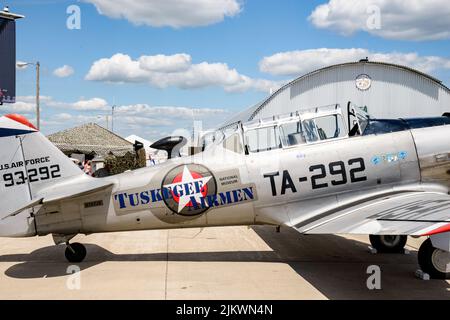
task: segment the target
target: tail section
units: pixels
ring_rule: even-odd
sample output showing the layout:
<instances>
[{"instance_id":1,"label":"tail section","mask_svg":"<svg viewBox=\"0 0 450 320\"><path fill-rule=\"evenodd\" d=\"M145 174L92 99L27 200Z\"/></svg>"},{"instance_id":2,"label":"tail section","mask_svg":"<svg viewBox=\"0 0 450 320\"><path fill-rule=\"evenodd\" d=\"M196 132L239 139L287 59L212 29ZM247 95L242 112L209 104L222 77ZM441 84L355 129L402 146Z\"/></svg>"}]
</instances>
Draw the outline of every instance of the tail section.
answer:
<instances>
[{"instance_id":1,"label":"tail section","mask_svg":"<svg viewBox=\"0 0 450 320\"><path fill-rule=\"evenodd\" d=\"M25 118L19 115L8 115L0 117L0 220L33 201L37 192L51 183L57 182L59 180L83 174L81 170L43 135Z\"/></svg>"}]
</instances>

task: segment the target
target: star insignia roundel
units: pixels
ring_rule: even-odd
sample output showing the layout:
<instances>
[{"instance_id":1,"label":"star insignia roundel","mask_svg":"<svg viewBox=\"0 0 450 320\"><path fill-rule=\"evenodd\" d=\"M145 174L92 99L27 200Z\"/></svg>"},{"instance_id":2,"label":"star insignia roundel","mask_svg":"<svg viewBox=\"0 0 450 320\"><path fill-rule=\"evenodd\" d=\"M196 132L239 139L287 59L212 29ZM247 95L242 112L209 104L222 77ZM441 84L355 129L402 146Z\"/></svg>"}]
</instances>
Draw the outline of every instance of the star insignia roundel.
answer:
<instances>
[{"instance_id":1,"label":"star insignia roundel","mask_svg":"<svg viewBox=\"0 0 450 320\"><path fill-rule=\"evenodd\" d=\"M213 197L217 192L217 185L216 180L212 173L204 166L196 164L186 164L174 168L168 172L162 182L161 192L164 202L169 209L176 214L186 216L194 216L199 215L205 212L209 209L211 201L214 201Z\"/></svg>"}]
</instances>

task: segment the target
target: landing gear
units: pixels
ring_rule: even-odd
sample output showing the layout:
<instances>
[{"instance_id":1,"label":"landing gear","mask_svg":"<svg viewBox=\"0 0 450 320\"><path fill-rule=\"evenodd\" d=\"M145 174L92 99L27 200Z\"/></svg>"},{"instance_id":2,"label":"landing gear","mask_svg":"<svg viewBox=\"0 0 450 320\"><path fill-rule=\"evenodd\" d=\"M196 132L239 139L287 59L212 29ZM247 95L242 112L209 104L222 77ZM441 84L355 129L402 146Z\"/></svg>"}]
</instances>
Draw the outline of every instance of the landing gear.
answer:
<instances>
[{"instance_id":1,"label":"landing gear","mask_svg":"<svg viewBox=\"0 0 450 320\"><path fill-rule=\"evenodd\" d=\"M406 244L407 240L407 236L401 235L370 235L370 241L372 245L378 252L383 253L404 253L404 248Z\"/></svg>"},{"instance_id":2,"label":"landing gear","mask_svg":"<svg viewBox=\"0 0 450 320\"><path fill-rule=\"evenodd\" d=\"M422 270L430 275L433 279L450 279L450 252L446 251L433 247L431 239L427 239L421 246L419 250L418 255L419 264Z\"/></svg>"},{"instance_id":3,"label":"landing gear","mask_svg":"<svg viewBox=\"0 0 450 320\"><path fill-rule=\"evenodd\" d=\"M68 261L72 263L77 263L81 262L85 259L87 251L86 250L85 246L79 243L73 243L71 244L67 243L67 247L65 251L65 256Z\"/></svg>"}]
</instances>

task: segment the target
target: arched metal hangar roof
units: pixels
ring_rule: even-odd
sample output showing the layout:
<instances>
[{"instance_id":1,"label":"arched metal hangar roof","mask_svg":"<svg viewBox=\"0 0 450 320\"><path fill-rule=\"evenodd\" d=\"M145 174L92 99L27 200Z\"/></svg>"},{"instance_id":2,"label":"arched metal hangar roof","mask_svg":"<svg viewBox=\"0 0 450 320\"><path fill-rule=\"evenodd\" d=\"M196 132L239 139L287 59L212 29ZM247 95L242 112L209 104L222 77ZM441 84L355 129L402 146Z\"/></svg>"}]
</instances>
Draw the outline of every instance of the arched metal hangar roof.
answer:
<instances>
[{"instance_id":1,"label":"arched metal hangar roof","mask_svg":"<svg viewBox=\"0 0 450 320\"><path fill-rule=\"evenodd\" d=\"M239 121L243 122L304 109L339 103L344 110L347 102L351 101L358 105L367 106L372 116L390 118L439 115L450 110L450 89L439 80L429 75L409 67L390 63L362 60L358 62L344 63L330 66L308 73L286 84L266 99L254 106L237 114L226 122L222 127L230 125ZM356 80L361 78L365 78L362 86Z\"/></svg>"}]
</instances>

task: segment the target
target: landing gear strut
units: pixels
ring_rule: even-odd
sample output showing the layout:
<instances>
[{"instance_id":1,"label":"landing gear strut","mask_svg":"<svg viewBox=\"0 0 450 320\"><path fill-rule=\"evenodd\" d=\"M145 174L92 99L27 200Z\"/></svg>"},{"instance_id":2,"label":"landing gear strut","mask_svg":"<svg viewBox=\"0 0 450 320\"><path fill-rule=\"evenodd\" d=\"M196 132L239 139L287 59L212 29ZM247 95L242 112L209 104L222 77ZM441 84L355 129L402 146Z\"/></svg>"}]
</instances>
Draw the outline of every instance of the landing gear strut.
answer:
<instances>
[{"instance_id":1,"label":"landing gear strut","mask_svg":"<svg viewBox=\"0 0 450 320\"><path fill-rule=\"evenodd\" d=\"M72 263L77 263L81 262L85 259L87 251L86 250L85 246L79 243L75 243L69 244L67 241L66 245L67 245L65 252L65 256L68 261Z\"/></svg>"},{"instance_id":2,"label":"landing gear strut","mask_svg":"<svg viewBox=\"0 0 450 320\"><path fill-rule=\"evenodd\" d=\"M383 253L404 253L404 248L406 244L407 240L407 236L401 235L370 235L370 240L371 244L378 252Z\"/></svg>"},{"instance_id":3,"label":"landing gear strut","mask_svg":"<svg viewBox=\"0 0 450 320\"><path fill-rule=\"evenodd\" d=\"M421 246L419 250L418 255L419 264L423 272L428 273L432 278L437 279L450 279L450 252L446 251L433 247L432 240L428 238Z\"/></svg>"},{"instance_id":4,"label":"landing gear strut","mask_svg":"<svg viewBox=\"0 0 450 320\"><path fill-rule=\"evenodd\" d=\"M69 241L74 238L78 234L52 234L53 240L55 245L66 244L65 256L68 261L72 263L77 263L81 262L85 259L87 251L84 245L78 243L74 243L70 244Z\"/></svg>"}]
</instances>

